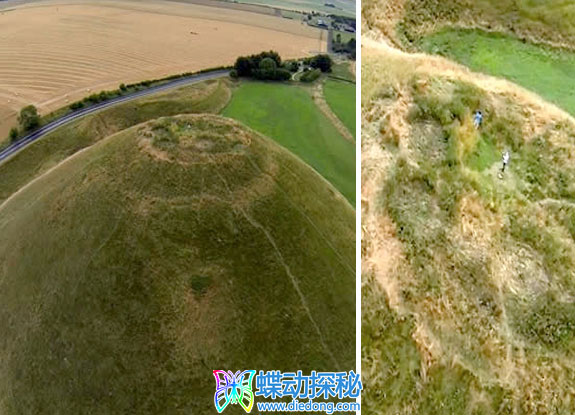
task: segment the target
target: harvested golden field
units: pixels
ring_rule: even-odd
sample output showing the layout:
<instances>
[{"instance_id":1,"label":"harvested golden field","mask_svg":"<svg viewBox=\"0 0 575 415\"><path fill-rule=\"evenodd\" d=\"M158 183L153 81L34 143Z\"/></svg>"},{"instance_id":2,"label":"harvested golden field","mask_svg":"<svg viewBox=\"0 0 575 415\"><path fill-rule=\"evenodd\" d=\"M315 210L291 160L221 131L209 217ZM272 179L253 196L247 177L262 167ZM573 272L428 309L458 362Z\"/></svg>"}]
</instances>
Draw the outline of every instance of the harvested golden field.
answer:
<instances>
[{"instance_id":1,"label":"harvested golden field","mask_svg":"<svg viewBox=\"0 0 575 415\"><path fill-rule=\"evenodd\" d=\"M8 130L16 124L17 112L23 105L34 104L44 114L99 90L115 88L122 82L128 83L233 63L237 56L272 49L276 50L285 58L304 56L326 48L325 41L320 41L319 31L297 22L268 15L229 8L211 7L198 3L182 3L150 0L138 2L126 0L102 1L57 1L48 0L0 9L0 140L7 136Z\"/></svg>"}]
</instances>

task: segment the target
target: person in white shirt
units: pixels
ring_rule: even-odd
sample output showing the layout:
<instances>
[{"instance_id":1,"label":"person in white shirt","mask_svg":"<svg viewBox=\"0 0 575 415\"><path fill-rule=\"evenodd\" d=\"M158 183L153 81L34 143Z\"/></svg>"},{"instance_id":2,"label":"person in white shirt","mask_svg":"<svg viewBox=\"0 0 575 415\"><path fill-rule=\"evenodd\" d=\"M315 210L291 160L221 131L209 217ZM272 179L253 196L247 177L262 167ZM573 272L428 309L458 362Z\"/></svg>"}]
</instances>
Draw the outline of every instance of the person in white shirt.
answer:
<instances>
[{"instance_id":1,"label":"person in white shirt","mask_svg":"<svg viewBox=\"0 0 575 415\"><path fill-rule=\"evenodd\" d=\"M502 157L502 161L503 163L501 171L503 173L509 163L510 159L510 154L509 150L507 150L503 153Z\"/></svg>"}]
</instances>

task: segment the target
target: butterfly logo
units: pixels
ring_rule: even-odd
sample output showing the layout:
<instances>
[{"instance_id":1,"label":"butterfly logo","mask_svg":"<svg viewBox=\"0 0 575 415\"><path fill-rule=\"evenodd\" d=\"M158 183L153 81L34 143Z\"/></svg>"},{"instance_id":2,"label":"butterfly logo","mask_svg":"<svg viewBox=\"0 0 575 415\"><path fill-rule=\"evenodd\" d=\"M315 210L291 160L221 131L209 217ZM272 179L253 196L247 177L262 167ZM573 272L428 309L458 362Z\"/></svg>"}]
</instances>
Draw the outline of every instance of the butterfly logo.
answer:
<instances>
[{"instance_id":1,"label":"butterfly logo","mask_svg":"<svg viewBox=\"0 0 575 415\"><path fill-rule=\"evenodd\" d=\"M219 414L230 404L240 404L248 414L251 412L254 402L254 394L252 390L252 381L256 371L254 370L246 370L242 372L238 371L234 374L232 371L214 370L213 373L217 384L214 399L216 408Z\"/></svg>"}]
</instances>

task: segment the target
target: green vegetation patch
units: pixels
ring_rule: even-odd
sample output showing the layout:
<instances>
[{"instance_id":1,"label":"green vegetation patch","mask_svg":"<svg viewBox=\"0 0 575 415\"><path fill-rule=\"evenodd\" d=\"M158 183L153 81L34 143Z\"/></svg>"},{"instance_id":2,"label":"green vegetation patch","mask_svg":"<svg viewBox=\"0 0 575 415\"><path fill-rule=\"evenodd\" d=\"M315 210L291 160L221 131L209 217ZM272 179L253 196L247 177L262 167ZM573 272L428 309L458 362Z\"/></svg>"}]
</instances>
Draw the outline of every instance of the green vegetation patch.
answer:
<instances>
[{"instance_id":1,"label":"green vegetation patch","mask_svg":"<svg viewBox=\"0 0 575 415\"><path fill-rule=\"evenodd\" d=\"M479 171L483 171L500 161L501 155L497 149L496 142L492 138L483 136L483 133L477 142L475 150L470 155L468 159L468 165L473 169Z\"/></svg>"},{"instance_id":2,"label":"green vegetation patch","mask_svg":"<svg viewBox=\"0 0 575 415\"><path fill-rule=\"evenodd\" d=\"M212 283L212 278L208 275L192 275L190 279L190 285L193 291L197 295L204 295Z\"/></svg>"},{"instance_id":3,"label":"green vegetation patch","mask_svg":"<svg viewBox=\"0 0 575 415\"><path fill-rule=\"evenodd\" d=\"M369 368L371 375L377 374L372 383L366 385L362 398L363 409L370 413L455 414L511 414L513 406L511 392L495 385L485 387L486 393L482 393L482 400L477 401L472 398L473 391L480 387L472 374L462 367L456 364L446 366L440 365L433 366L428 372L423 373L422 369L426 364L414 339L415 320L413 315L399 313L389 307L385 293L380 287L373 275L364 275L362 287L362 350L363 368Z\"/></svg>"},{"instance_id":4,"label":"green vegetation patch","mask_svg":"<svg viewBox=\"0 0 575 415\"><path fill-rule=\"evenodd\" d=\"M355 136L356 126L356 89L355 84L329 79L325 81L323 88L323 93L328 104L332 110L344 124L347 127L351 134Z\"/></svg>"},{"instance_id":5,"label":"green vegetation patch","mask_svg":"<svg viewBox=\"0 0 575 415\"><path fill-rule=\"evenodd\" d=\"M350 68L350 64L356 64L352 61L346 61L342 63L335 63L332 67L331 76L355 82L355 75L351 72Z\"/></svg>"},{"instance_id":6,"label":"green vegetation patch","mask_svg":"<svg viewBox=\"0 0 575 415\"><path fill-rule=\"evenodd\" d=\"M421 47L428 52L443 55L455 60L469 67L475 71L480 71L494 76L506 78L524 87L533 91L571 113L575 115L575 94L569 86L575 79L575 52L547 47L524 42L514 37L506 35L489 33L479 30L446 29L425 38L421 43Z\"/></svg>"},{"instance_id":7,"label":"green vegetation patch","mask_svg":"<svg viewBox=\"0 0 575 415\"><path fill-rule=\"evenodd\" d=\"M527 307L521 304L510 304L510 308L517 307L514 323L515 329L529 341L537 344L541 344L551 348L565 348L573 345L575 337L575 306L571 303L565 303L552 294L540 296L535 303Z\"/></svg>"},{"instance_id":8,"label":"green vegetation patch","mask_svg":"<svg viewBox=\"0 0 575 415\"><path fill-rule=\"evenodd\" d=\"M321 75L321 71L318 69L312 69L306 71L300 76L300 80L301 82L310 83L316 81Z\"/></svg>"},{"instance_id":9,"label":"green vegetation patch","mask_svg":"<svg viewBox=\"0 0 575 415\"><path fill-rule=\"evenodd\" d=\"M223 111L223 115L239 120L255 130L272 138L310 165L330 182L354 205L355 197L355 145L343 137L314 103L308 92L301 88L293 86L253 82L245 82L235 91L229 104Z\"/></svg>"}]
</instances>

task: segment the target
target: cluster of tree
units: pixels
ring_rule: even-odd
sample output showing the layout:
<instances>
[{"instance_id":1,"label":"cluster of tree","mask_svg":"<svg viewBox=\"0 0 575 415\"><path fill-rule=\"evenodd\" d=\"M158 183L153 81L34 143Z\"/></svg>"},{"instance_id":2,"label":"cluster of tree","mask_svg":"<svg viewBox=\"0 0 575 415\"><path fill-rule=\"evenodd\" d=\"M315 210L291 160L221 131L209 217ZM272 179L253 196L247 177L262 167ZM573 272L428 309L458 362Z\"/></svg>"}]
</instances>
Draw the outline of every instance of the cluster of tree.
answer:
<instances>
[{"instance_id":1,"label":"cluster of tree","mask_svg":"<svg viewBox=\"0 0 575 415\"><path fill-rule=\"evenodd\" d=\"M331 68L333 64L333 62L330 56L326 54L320 54L309 58L304 58L304 64L309 66L315 69L319 69L322 72L331 72Z\"/></svg>"},{"instance_id":2,"label":"cluster of tree","mask_svg":"<svg viewBox=\"0 0 575 415\"><path fill-rule=\"evenodd\" d=\"M20 112L18 119L19 127L14 127L10 130L9 137L12 142L16 141L20 136L21 133L27 133L34 130L40 126L41 120L37 109L34 105L30 105L23 108Z\"/></svg>"},{"instance_id":3,"label":"cluster of tree","mask_svg":"<svg viewBox=\"0 0 575 415\"><path fill-rule=\"evenodd\" d=\"M96 94L91 94L90 96L86 97L80 101L75 102L70 105L70 109L75 110L91 105L111 99L122 95L119 90L114 90L112 91L102 91Z\"/></svg>"},{"instance_id":4,"label":"cluster of tree","mask_svg":"<svg viewBox=\"0 0 575 415\"><path fill-rule=\"evenodd\" d=\"M331 14L327 16L333 20L331 21L338 23L342 25L352 27L350 28L356 29L356 22L355 18Z\"/></svg>"},{"instance_id":5,"label":"cluster of tree","mask_svg":"<svg viewBox=\"0 0 575 415\"><path fill-rule=\"evenodd\" d=\"M341 34L338 33L335 38L332 44L332 48L334 52L347 54L348 58L355 60L356 56L356 42L355 38L351 38L346 42L342 42L341 38Z\"/></svg>"},{"instance_id":6,"label":"cluster of tree","mask_svg":"<svg viewBox=\"0 0 575 415\"><path fill-rule=\"evenodd\" d=\"M287 63L287 67L282 66L282 61L280 56L275 50L254 55L238 57L230 75L235 78L240 77L245 77L263 80L270 80L283 81L291 79L290 69L294 67L292 62Z\"/></svg>"}]
</instances>

